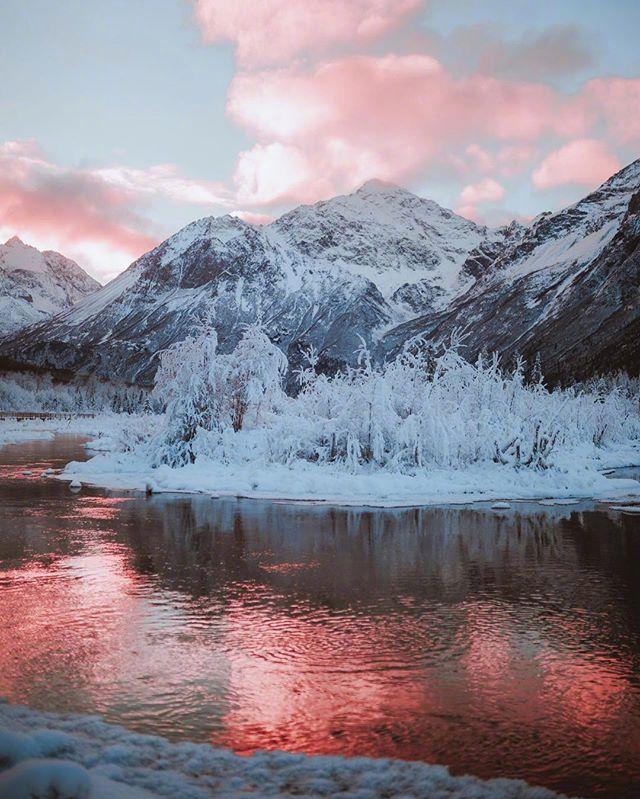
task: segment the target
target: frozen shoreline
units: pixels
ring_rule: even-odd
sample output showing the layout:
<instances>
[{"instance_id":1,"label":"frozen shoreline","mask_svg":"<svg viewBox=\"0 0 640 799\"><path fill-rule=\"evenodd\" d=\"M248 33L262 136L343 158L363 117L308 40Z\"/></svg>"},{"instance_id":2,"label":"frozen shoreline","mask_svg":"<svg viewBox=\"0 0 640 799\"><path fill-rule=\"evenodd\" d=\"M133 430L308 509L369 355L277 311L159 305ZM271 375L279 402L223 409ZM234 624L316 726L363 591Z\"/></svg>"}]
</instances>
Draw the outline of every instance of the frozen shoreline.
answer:
<instances>
[{"instance_id":1,"label":"frozen shoreline","mask_svg":"<svg viewBox=\"0 0 640 799\"><path fill-rule=\"evenodd\" d=\"M98 426L113 424L111 416L91 418L68 418L39 420L40 419L18 420L8 418L0 420L0 446L19 443L23 441L40 440L51 440L56 434L83 435L90 437L95 437Z\"/></svg>"},{"instance_id":2,"label":"frozen shoreline","mask_svg":"<svg viewBox=\"0 0 640 799\"><path fill-rule=\"evenodd\" d=\"M276 464L225 464L205 462L174 469L164 466L152 470L141 458L131 454L103 452L84 462L71 462L57 478L113 489L148 491L155 493L202 493L217 497L227 496L253 499L360 507L410 507L506 500L567 500L640 501L640 482L630 479L605 477L601 471L640 462L640 451L630 448L625 452L611 453L600 463L582 463L574 469L537 471L519 470L496 464L484 464L463 470L429 470L413 476L382 471L355 474L342 470L301 461L292 467Z\"/></svg>"},{"instance_id":3,"label":"frozen shoreline","mask_svg":"<svg viewBox=\"0 0 640 799\"><path fill-rule=\"evenodd\" d=\"M531 786L522 780L502 779L483 780L470 776L453 777L446 767L415 762L361 757L311 756L281 752L260 752L248 757L204 744L170 742L160 737L138 734L105 722L96 716L43 713L7 703L0 704L0 796L48 797L50 786L58 787L59 795L85 799L148 799L155 797L195 799L258 797L342 797L352 799L373 799L377 797L417 799L558 799L559 795L550 790Z\"/></svg>"},{"instance_id":4,"label":"frozen shoreline","mask_svg":"<svg viewBox=\"0 0 640 799\"><path fill-rule=\"evenodd\" d=\"M598 500L619 503L640 501L640 483L632 479L607 477L601 472L620 467L640 464L640 448L631 446L614 451L602 450L599 460L580 452L558 468L539 471L485 463L462 470L434 469L411 475L379 471L352 473L334 466L299 461L291 467L280 464L227 464L205 461L177 469L166 466L152 468L137 454L115 452L111 434L117 434L121 421L116 415L87 419L51 421L0 422L0 446L29 440L50 439L56 434L84 435L94 438L87 443L88 461L71 461L56 478L114 490L151 491L155 493L190 493L286 502L299 502L349 507L413 507L484 502L531 500ZM98 429L103 437L95 439Z\"/></svg>"}]
</instances>

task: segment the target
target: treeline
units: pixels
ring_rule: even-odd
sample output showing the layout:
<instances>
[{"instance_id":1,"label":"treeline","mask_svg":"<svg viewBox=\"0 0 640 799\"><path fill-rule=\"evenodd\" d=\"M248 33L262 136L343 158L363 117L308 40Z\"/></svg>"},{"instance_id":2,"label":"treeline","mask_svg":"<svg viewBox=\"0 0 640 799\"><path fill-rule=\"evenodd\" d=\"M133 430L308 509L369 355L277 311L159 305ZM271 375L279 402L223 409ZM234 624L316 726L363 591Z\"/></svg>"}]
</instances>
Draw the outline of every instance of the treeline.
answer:
<instances>
[{"instance_id":1,"label":"treeline","mask_svg":"<svg viewBox=\"0 0 640 799\"><path fill-rule=\"evenodd\" d=\"M96 412L139 413L150 409L150 394L147 390L138 386L112 383L92 376L84 377L68 382L57 380L47 373L41 374L10 372L12 373L0 373L0 411L31 411L76 412L92 413Z\"/></svg>"}]
</instances>

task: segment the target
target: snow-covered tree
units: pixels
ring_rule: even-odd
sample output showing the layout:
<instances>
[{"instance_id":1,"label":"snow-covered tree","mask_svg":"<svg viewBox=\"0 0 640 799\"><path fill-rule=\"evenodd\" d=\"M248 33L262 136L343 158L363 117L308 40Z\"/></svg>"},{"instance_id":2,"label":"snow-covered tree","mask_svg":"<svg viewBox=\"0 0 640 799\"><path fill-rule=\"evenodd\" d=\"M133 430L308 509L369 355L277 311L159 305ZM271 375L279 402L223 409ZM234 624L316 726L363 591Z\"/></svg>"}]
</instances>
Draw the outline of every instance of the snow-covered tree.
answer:
<instances>
[{"instance_id":1,"label":"snow-covered tree","mask_svg":"<svg viewBox=\"0 0 640 799\"><path fill-rule=\"evenodd\" d=\"M575 388L548 390L540 374L533 383L527 376L530 372L521 359L511 369L504 369L497 355L481 355L474 364L462 357L460 339L438 351L418 339L410 342L394 360L377 366L363 344L356 366L330 377L317 372L318 356L312 349L298 375L300 389L297 397L286 397L281 385L288 361L260 326L248 326L233 353L219 354L214 328L205 326L198 334L175 345L162 354L153 396L166 407L164 428L149 444L153 461L179 466L199 459L240 463L294 463L301 460L353 471L383 470L406 473L437 468L462 469L481 462L513 468L541 470L559 465L573 451L597 453L597 449L640 439L640 408L637 382L619 377Z\"/></svg>"},{"instance_id":2,"label":"snow-covered tree","mask_svg":"<svg viewBox=\"0 0 640 799\"><path fill-rule=\"evenodd\" d=\"M230 354L219 354L216 332L212 326L203 325L195 335L175 344L161 354L153 395L166 407L166 423L157 445L155 460L172 465L181 465L195 461L199 446L203 446L210 452L218 451L229 431L238 432L248 424L260 426L264 414L270 412L283 397L282 380L287 367L286 357L269 339L260 326L253 325L246 328L235 350Z\"/></svg>"}]
</instances>

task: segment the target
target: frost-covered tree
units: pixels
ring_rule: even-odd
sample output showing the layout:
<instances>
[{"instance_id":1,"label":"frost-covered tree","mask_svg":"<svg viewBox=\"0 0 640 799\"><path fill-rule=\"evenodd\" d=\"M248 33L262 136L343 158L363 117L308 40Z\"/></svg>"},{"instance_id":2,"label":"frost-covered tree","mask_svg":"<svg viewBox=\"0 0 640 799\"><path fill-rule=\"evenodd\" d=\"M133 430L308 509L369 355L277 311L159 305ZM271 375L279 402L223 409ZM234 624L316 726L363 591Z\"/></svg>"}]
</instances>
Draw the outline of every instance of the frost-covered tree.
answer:
<instances>
[{"instance_id":1,"label":"frost-covered tree","mask_svg":"<svg viewBox=\"0 0 640 799\"><path fill-rule=\"evenodd\" d=\"M260 326L252 325L245 328L241 339L232 354L219 354L216 332L212 326L203 325L195 335L173 345L161 354L153 395L165 406L165 427L157 444L155 460L172 465L182 465L195 461L199 447L221 454L224 442L230 430L238 432L248 425L260 426L264 414L270 412L277 403L283 399L282 382L287 366L286 357L269 339Z\"/></svg>"},{"instance_id":2,"label":"frost-covered tree","mask_svg":"<svg viewBox=\"0 0 640 799\"><path fill-rule=\"evenodd\" d=\"M287 358L278 347L273 344L260 325L250 325L245 328L241 339L233 353L225 358L225 370L220 387L227 397L232 426L236 432L243 427L247 419L247 414L251 414L251 424L260 425L264 413L269 411L283 399L282 382L288 366Z\"/></svg>"},{"instance_id":3,"label":"frost-covered tree","mask_svg":"<svg viewBox=\"0 0 640 799\"><path fill-rule=\"evenodd\" d=\"M197 460L294 463L302 460L354 471L383 470L406 473L438 468L462 469L481 462L518 469L544 469L558 465L570 452L596 452L600 448L640 440L640 408L637 382L619 377L575 388L548 390L541 375L532 383L525 362L517 359L513 368L505 370L497 355L482 354L474 364L462 357L460 338L438 351L416 338L393 361L376 366L363 343L355 366L331 377L317 372L318 355L311 349L298 375L300 390L296 397L286 397L281 385L288 361L259 326L249 326L232 354L219 354L214 330L208 327L162 354L154 395L166 408L164 430L150 442L153 460L178 466Z\"/></svg>"},{"instance_id":4,"label":"frost-covered tree","mask_svg":"<svg viewBox=\"0 0 640 799\"><path fill-rule=\"evenodd\" d=\"M174 344L161 353L154 388L154 397L165 409L165 425L157 444L157 460L173 466L180 466L194 461L196 456L194 442L199 430L211 430L215 419L214 390L218 360L217 350L218 342L216 331L212 326L203 325L194 335Z\"/></svg>"}]
</instances>

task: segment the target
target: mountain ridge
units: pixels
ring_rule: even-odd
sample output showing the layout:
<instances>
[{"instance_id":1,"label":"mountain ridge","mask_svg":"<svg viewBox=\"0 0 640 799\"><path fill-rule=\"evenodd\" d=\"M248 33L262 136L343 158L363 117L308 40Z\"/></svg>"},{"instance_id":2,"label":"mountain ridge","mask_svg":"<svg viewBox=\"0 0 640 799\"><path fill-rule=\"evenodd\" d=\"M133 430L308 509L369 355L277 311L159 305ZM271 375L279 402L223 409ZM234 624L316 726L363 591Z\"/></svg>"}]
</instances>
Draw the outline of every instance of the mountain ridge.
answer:
<instances>
[{"instance_id":1,"label":"mountain ridge","mask_svg":"<svg viewBox=\"0 0 640 799\"><path fill-rule=\"evenodd\" d=\"M295 208L267 225L256 226L230 215L197 219L136 261L116 279L74 307L0 345L2 356L43 368L71 368L143 383L152 382L159 351L189 334L202 319L213 317L223 350L234 348L244 324L260 321L289 358L293 373L307 347L314 346L320 354L320 368L330 372L354 362L354 353L363 339L378 358L388 357L416 335L436 342L462 327L468 330L467 352L471 358L483 349L495 349L510 358L520 343L527 357L544 350L555 379L565 374L537 329L557 338L562 325L571 330L570 319L561 324L548 322L562 316L565 305L574 313L589 306L590 291L600 297L602 281L620 281L626 298L638 273L637 252L631 244L637 213L628 214L632 198L640 188L640 159L625 167L580 201L557 212L540 214L528 226L515 222L498 229L488 229L393 184L370 181L351 194ZM612 295L599 311L608 319L617 312ZM635 347L628 347L624 367L637 370ZM591 373L604 365L596 359L576 358ZM630 247L622 271L616 268L616 253ZM634 325L638 308L632 300L626 324ZM624 335L617 325L606 327L614 338ZM588 282L593 269L601 281Z\"/></svg>"},{"instance_id":2,"label":"mountain ridge","mask_svg":"<svg viewBox=\"0 0 640 799\"><path fill-rule=\"evenodd\" d=\"M85 272L76 262L53 250L40 250L24 242L17 236L13 236L0 246L0 337L13 334L23 327L42 320L61 310L70 307L79 300L100 287L99 283Z\"/></svg>"}]
</instances>

